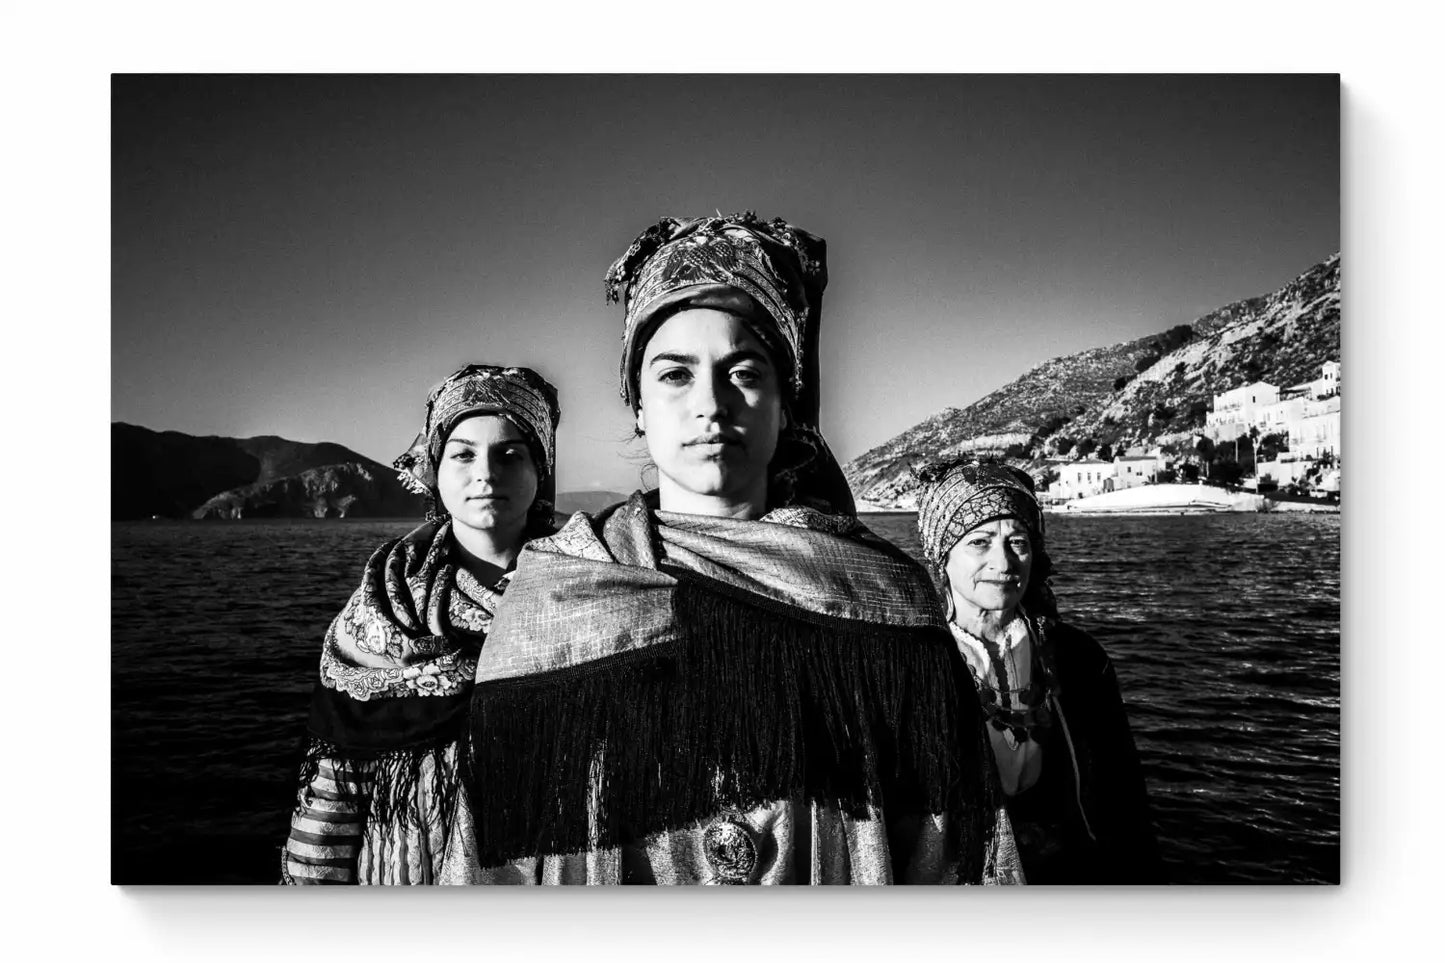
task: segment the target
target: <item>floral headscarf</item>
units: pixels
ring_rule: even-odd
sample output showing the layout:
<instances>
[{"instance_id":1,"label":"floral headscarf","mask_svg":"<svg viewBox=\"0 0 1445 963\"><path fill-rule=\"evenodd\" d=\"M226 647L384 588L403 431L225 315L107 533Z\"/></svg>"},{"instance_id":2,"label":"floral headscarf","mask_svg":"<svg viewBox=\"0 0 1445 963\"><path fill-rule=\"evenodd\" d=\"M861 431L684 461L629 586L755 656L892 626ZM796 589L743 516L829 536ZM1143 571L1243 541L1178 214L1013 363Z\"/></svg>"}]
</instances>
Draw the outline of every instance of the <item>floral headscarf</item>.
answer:
<instances>
[{"instance_id":1,"label":"floral headscarf","mask_svg":"<svg viewBox=\"0 0 1445 963\"><path fill-rule=\"evenodd\" d=\"M479 414L497 414L512 422L523 433L531 447L539 476L538 494L530 513L536 521L551 525L556 477L555 434L560 415L556 388L530 368L471 364L464 366L433 388L429 395L424 426L409 448L393 462L403 484L414 492L431 497L435 506L441 505L437 489L437 468L446 438L461 419Z\"/></svg>"},{"instance_id":2,"label":"floral headscarf","mask_svg":"<svg viewBox=\"0 0 1445 963\"><path fill-rule=\"evenodd\" d=\"M955 463L925 467L917 473L924 486L918 500L918 527L925 555L933 564L942 565L950 551L964 535L983 524L1002 518L1016 518L1026 526L1037 548L1043 548L1043 516L1034 493L1034 483L1027 473L1009 466L972 463Z\"/></svg>"}]
</instances>

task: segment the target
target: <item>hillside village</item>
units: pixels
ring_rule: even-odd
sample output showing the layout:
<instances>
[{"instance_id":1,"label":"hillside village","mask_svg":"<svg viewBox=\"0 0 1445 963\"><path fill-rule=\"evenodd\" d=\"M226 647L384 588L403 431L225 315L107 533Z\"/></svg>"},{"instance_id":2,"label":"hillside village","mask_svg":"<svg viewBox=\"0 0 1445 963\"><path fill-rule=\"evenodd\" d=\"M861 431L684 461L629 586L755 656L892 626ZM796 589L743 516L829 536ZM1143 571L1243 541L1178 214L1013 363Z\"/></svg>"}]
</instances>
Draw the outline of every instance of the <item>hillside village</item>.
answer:
<instances>
[{"instance_id":1,"label":"hillside village","mask_svg":"<svg viewBox=\"0 0 1445 963\"><path fill-rule=\"evenodd\" d=\"M1144 485L1189 482L1271 493L1271 499L1321 497L1338 501L1340 455L1340 258L1337 252L1270 294L1234 302L1196 320L1150 336L1051 359L965 407L947 408L851 461L844 470L864 510L905 510L916 504L916 469L935 459L967 457L1006 462L1029 471L1047 500L1057 504Z\"/></svg>"},{"instance_id":2,"label":"hillside village","mask_svg":"<svg viewBox=\"0 0 1445 963\"><path fill-rule=\"evenodd\" d=\"M1256 382L1215 395L1202 433L1194 437L1196 451L1202 453L1232 446L1231 461L1241 469L1220 481L1263 493L1283 489L1329 496L1339 494L1341 450L1340 437L1341 401L1340 362L1328 361L1321 366L1321 376L1313 381L1282 388L1265 382ZM1148 484L1209 481L1208 467L1220 462L1205 461L1203 478L1200 465L1189 461L1176 470L1174 457L1161 446L1148 451L1135 447L1107 457L1086 457L1080 460L1048 459L1039 480L1046 503L1058 503ZM1258 460L1259 453L1270 451L1270 460ZM1246 462L1253 470L1243 474Z\"/></svg>"}]
</instances>

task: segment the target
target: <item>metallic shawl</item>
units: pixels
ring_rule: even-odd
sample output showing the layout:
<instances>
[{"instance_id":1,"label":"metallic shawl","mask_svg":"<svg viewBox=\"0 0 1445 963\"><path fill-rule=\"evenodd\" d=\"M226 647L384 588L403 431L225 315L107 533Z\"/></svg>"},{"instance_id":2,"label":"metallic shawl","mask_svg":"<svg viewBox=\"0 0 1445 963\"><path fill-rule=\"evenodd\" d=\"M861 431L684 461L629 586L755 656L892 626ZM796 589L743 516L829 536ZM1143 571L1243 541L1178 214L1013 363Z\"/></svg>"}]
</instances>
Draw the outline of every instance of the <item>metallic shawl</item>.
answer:
<instances>
[{"instance_id":1,"label":"metallic shawl","mask_svg":"<svg viewBox=\"0 0 1445 963\"><path fill-rule=\"evenodd\" d=\"M653 512L640 492L616 509L599 537L586 514L575 515L556 535L529 543L523 550L508 592L508 599L477 666L478 683L556 671L677 639L680 628L670 600L679 580L662 568L680 567L747 594L823 616L888 626L938 630L947 628L926 573L918 565L853 521L849 536L824 529L837 518L804 509L781 509L757 521Z\"/></svg>"},{"instance_id":2,"label":"metallic shawl","mask_svg":"<svg viewBox=\"0 0 1445 963\"><path fill-rule=\"evenodd\" d=\"M478 664L464 772L468 860L483 868L534 857L651 846L657 834L702 832L728 818L788 799L809 801L839 815L892 827L923 819L866 858L879 864L855 869L859 879L886 880L892 860L917 857L954 865L964 879L980 879L990 842L997 791L973 689L922 567L852 519L797 506L776 509L757 522L659 512L652 498L639 493L598 519L579 513L557 534L526 546ZM947 827L946 835L927 842L914 832L924 823Z\"/></svg>"}]
</instances>

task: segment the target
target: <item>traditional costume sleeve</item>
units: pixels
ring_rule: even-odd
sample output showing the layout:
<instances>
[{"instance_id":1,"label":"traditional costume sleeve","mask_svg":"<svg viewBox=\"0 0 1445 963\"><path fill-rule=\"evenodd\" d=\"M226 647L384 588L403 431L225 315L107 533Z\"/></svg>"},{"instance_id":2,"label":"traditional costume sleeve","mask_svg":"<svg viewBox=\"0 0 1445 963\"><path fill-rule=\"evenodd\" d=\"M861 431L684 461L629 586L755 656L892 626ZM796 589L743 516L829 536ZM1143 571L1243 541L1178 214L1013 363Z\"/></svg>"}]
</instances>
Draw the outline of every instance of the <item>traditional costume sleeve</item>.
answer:
<instances>
[{"instance_id":1,"label":"traditional costume sleeve","mask_svg":"<svg viewBox=\"0 0 1445 963\"><path fill-rule=\"evenodd\" d=\"M371 772L353 770L348 774L338 759L319 757L315 775L301 785L284 849L282 882L293 885L320 884L353 884L357 882L357 862L362 840L362 812L366 809L371 783Z\"/></svg>"}]
</instances>

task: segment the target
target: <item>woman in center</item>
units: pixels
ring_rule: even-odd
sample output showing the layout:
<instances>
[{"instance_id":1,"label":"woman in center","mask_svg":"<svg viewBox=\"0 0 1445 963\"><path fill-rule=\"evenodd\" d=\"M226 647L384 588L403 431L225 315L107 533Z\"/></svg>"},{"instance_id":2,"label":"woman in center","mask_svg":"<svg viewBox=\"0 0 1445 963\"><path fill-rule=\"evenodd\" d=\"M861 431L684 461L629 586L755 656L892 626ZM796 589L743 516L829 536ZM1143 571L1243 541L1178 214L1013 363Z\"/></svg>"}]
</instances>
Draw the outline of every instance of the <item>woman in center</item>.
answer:
<instances>
[{"instance_id":1,"label":"woman in center","mask_svg":"<svg viewBox=\"0 0 1445 963\"><path fill-rule=\"evenodd\" d=\"M751 214L663 221L641 234L607 274L608 295L625 303L621 389L658 471L658 488L593 516L578 513L557 535L528 544L478 664L464 787L442 881L457 883L805 883L980 882L1012 877L1011 842L972 684L920 565L858 523L845 478L818 432L818 336L826 273L823 241L780 220L763 221Z\"/></svg>"}]
</instances>

